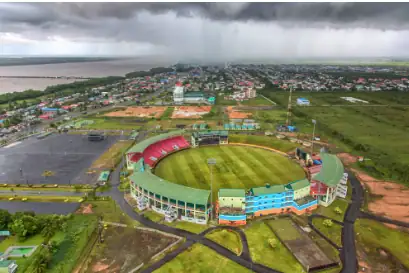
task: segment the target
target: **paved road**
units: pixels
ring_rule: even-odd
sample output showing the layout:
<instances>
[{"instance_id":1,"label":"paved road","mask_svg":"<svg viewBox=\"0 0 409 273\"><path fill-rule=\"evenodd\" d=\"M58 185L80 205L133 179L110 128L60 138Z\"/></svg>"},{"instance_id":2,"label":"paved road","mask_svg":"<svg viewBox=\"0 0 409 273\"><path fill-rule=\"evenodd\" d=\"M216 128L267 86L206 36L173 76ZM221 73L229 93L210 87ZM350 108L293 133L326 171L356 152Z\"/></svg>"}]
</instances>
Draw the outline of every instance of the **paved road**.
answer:
<instances>
[{"instance_id":1,"label":"paved road","mask_svg":"<svg viewBox=\"0 0 409 273\"><path fill-rule=\"evenodd\" d=\"M0 190L0 195L9 195L26 196L30 195L47 196L80 196L78 197L84 196L84 192L76 192L56 191L41 191L41 189L35 189L37 190L27 191L22 191L16 190L12 192L13 191L7 190ZM98 192L97 191L97 195L103 194L104 193Z\"/></svg>"},{"instance_id":2,"label":"paved road","mask_svg":"<svg viewBox=\"0 0 409 273\"><path fill-rule=\"evenodd\" d=\"M355 240L354 224L356 220L360 213L360 209L362 205L364 198L363 190L362 186L359 181L356 177L352 172L348 171L348 175L352 188L352 195L351 202L348 207L344 216L344 224L341 235L342 248L340 252L340 256L343 266L341 273L353 273L358 272L358 263L356 251Z\"/></svg>"}]
</instances>

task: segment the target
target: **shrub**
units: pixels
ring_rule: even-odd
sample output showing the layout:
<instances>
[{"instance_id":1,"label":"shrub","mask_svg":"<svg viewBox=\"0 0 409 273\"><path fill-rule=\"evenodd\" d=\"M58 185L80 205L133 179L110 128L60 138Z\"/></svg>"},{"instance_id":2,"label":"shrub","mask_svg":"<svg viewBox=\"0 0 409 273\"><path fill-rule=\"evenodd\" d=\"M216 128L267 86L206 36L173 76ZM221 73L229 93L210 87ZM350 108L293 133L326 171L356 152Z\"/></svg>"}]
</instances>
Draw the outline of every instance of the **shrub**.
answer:
<instances>
[{"instance_id":1,"label":"shrub","mask_svg":"<svg viewBox=\"0 0 409 273\"><path fill-rule=\"evenodd\" d=\"M328 227L328 228L333 226L333 221L329 219L327 219L323 221L323 225L327 227Z\"/></svg>"},{"instance_id":2,"label":"shrub","mask_svg":"<svg viewBox=\"0 0 409 273\"><path fill-rule=\"evenodd\" d=\"M22 185L20 184L16 184L16 187L20 187Z\"/></svg>"},{"instance_id":3,"label":"shrub","mask_svg":"<svg viewBox=\"0 0 409 273\"><path fill-rule=\"evenodd\" d=\"M41 187L44 188L46 187L46 184L42 184Z\"/></svg>"},{"instance_id":4,"label":"shrub","mask_svg":"<svg viewBox=\"0 0 409 273\"><path fill-rule=\"evenodd\" d=\"M268 241L269 245L274 249L276 248L278 244L277 239L273 238L270 238Z\"/></svg>"},{"instance_id":5,"label":"shrub","mask_svg":"<svg viewBox=\"0 0 409 273\"><path fill-rule=\"evenodd\" d=\"M334 210L335 213L340 215L341 214L344 212L338 207L337 206Z\"/></svg>"}]
</instances>

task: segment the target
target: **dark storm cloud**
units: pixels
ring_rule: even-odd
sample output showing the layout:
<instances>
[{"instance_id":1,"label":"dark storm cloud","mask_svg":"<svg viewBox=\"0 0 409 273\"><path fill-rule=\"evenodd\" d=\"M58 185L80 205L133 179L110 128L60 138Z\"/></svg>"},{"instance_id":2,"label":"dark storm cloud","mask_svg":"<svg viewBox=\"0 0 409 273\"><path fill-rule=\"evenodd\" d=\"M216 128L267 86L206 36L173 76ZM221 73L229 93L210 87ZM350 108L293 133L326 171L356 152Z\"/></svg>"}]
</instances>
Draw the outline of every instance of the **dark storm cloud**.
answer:
<instances>
[{"instance_id":1,"label":"dark storm cloud","mask_svg":"<svg viewBox=\"0 0 409 273\"><path fill-rule=\"evenodd\" d=\"M104 18L128 19L143 11L158 14L173 12L182 17L203 17L214 20L223 21L251 21L274 22L282 23L286 26L297 25L317 27L328 25L332 27L357 27L387 29L409 28L409 4L405 3L36 3L38 4L0 4L0 23L22 23L36 26L51 23L77 24L77 20L96 20Z\"/></svg>"}]
</instances>

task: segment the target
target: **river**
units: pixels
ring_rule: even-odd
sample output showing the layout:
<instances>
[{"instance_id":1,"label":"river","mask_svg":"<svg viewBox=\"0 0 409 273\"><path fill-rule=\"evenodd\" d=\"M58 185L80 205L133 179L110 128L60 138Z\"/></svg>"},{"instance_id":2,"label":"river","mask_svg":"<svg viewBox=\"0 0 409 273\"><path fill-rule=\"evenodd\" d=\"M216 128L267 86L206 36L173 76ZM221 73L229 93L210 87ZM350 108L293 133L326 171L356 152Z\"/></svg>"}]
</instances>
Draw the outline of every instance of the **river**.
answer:
<instances>
[{"instance_id":1,"label":"river","mask_svg":"<svg viewBox=\"0 0 409 273\"><path fill-rule=\"evenodd\" d=\"M95 62L64 63L58 64L11 66L0 66L0 76L73 76L94 77L117 76L123 76L127 73L134 71L147 70L154 67L163 66L169 66L172 62L161 57L146 57L142 58L138 58L115 60ZM73 82L76 80L52 79L32 79L10 78L0 78L0 93L19 92L29 89L40 90L44 90L47 86Z\"/></svg>"}]
</instances>

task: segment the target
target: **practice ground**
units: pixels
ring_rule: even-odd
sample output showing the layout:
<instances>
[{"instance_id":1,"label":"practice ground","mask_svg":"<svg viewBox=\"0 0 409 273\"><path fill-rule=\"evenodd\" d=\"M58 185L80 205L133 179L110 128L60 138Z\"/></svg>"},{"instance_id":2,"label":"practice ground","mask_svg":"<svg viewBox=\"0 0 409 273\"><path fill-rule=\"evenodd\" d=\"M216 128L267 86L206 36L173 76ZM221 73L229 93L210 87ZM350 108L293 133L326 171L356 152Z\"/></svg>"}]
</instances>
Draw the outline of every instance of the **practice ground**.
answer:
<instances>
[{"instance_id":1,"label":"practice ground","mask_svg":"<svg viewBox=\"0 0 409 273\"><path fill-rule=\"evenodd\" d=\"M160 118L164 112L167 108L168 107L158 106L140 106L136 107L128 107L124 110L116 111L105 114L105 116L112 117L137 117L156 118Z\"/></svg>"},{"instance_id":2,"label":"practice ground","mask_svg":"<svg viewBox=\"0 0 409 273\"><path fill-rule=\"evenodd\" d=\"M57 134L52 135L40 140L34 137L25 140L13 146L0 148L0 183L17 184L24 184L28 181L31 184L67 184L71 181L72 184L84 184L89 183L89 178L85 173L95 159L101 154L113 143L119 138L111 136L102 141L89 141L86 137L79 135ZM52 175L46 178L42 176L45 171L51 171Z\"/></svg>"},{"instance_id":3,"label":"practice ground","mask_svg":"<svg viewBox=\"0 0 409 273\"><path fill-rule=\"evenodd\" d=\"M194 148L178 152L165 158L159 162L155 170L155 174L169 181L196 188L206 189L210 189L210 170L207 164L207 158L215 158L217 163L213 169L213 190L215 194L219 188L240 188L247 189L258 186L263 186L267 183L273 184L285 184L305 177L304 172L301 167L297 165L284 156L263 149L229 145L227 146L217 146Z\"/></svg>"}]
</instances>

